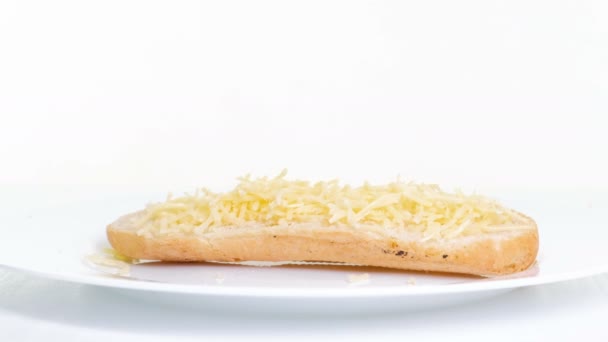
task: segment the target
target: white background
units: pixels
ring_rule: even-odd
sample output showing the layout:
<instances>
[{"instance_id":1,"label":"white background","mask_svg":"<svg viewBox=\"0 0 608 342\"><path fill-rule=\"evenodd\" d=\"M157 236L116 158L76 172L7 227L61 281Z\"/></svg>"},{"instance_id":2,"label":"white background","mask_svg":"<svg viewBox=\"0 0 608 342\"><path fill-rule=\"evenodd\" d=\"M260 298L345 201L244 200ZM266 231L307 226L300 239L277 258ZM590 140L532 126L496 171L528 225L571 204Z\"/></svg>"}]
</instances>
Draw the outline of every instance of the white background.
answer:
<instances>
[{"instance_id":1,"label":"white background","mask_svg":"<svg viewBox=\"0 0 608 342\"><path fill-rule=\"evenodd\" d=\"M320 1L131 1L36 1L0 0L0 185L53 184L108 184L146 186L161 190L184 186L228 187L236 176L249 172L259 175L276 174L286 166L293 177L314 178L339 177L349 182L386 181L400 174L406 178L468 188L500 187L533 188L608 188L608 2L602 0ZM607 310L605 277L527 289L494 301L415 316L312 322L233 319L226 320L119 300L94 288L41 280L14 273L2 273L0 279L0 334L12 339L132 339L137 336L157 340L176 335L200 336L233 333L233 337L264 338L272 334L358 337L374 335L396 340L409 336L442 342L464 332L479 339L530 340L583 337L587 340L605 339L604 318ZM118 313L126 313L121 319L107 319Z\"/></svg>"},{"instance_id":2,"label":"white background","mask_svg":"<svg viewBox=\"0 0 608 342\"><path fill-rule=\"evenodd\" d=\"M340 177L348 181L385 181L399 174L407 178L453 186L595 187L608 185L607 139L608 89L608 2L596 0L337 1L4 1L0 2L0 183L134 184L166 186L232 184L234 177L250 172L259 175L276 174L286 166L294 177Z\"/></svg>"}]
</instances>

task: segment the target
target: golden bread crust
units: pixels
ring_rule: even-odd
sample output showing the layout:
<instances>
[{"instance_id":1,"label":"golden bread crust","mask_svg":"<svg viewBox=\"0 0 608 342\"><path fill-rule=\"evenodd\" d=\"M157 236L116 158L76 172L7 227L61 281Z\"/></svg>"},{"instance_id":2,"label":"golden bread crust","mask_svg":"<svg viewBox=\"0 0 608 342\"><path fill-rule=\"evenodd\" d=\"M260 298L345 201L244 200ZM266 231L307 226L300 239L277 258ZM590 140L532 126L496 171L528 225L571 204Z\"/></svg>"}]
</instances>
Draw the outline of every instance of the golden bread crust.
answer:
<instances>
[{"instance_id":1,"label":"golden bread crust","mask_svg":"<svg viewBox=\"0 0 608 342\"><path fill-rule=\"evenodd\" d=\"M107 238L116 251L131 258L151 260L174 261L313 261L339 262L399 269L472 274L490 276L508 274L525 270L533 264L537 256L539 243L538 231L532 219L535 229L481 234L474 236L457 237L447 240L434 240L422 241L419 237L408 235L394 236L359 229L331 227L299 227L219 228L199 236L195 234L151 237L137 235L135 227L125 226L126 216L107 226Z\"/></svg>"}]
</instances>

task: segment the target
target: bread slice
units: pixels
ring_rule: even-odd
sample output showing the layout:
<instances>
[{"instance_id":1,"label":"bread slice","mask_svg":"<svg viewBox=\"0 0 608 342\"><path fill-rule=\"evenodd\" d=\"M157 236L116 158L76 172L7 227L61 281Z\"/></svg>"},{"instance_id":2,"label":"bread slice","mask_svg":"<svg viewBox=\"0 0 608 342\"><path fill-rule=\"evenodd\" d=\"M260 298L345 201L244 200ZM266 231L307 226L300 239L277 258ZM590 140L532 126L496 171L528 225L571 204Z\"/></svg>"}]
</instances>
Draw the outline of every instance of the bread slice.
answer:
<instances>
[{"instance_id":1,"label":"bread slice","mask_svg":"<svg viewBox=\"0 0 608 342\"><path fill-rule=\"evenodd\" d=\"M153 236L138 234L138 218L145 213L141 211L121 217L107 227L107 236L114 249L125 256L138 259L187 262L202 261L236 262L241 261L318 261L335 262L409 270L461 273L487 276L502 275L525 270L533 264L537 256L539 241L536 223L530 218L518 213L518 222L513 222L514 227L520 226L528 228L454 236L450 238L424 239L422 235L406 230L387 229L376 225L361 225L356 227L302 223L294 223L270 226L259 224L245 227L233 226L218 227L200 234L181 232Z\"/></svg>"}]
</instances>

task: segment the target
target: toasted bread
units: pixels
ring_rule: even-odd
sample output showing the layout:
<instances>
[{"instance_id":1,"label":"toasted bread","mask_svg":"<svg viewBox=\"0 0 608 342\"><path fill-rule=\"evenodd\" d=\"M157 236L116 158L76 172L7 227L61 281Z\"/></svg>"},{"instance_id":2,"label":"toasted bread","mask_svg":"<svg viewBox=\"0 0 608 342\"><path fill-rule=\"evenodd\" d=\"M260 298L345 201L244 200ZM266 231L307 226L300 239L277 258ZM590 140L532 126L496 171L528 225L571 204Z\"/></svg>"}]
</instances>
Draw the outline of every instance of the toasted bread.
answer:
<instances>
[{"instance_id":1,"label":"toasted bread","mask_svg":"<svg viewBox=\"0 0 608 342\"><path fill-rule=\"evenodd\" d=\"M356 188L321 182L311 186L306 182L291 182L283 179L284 173L277 178L252 181L247 178L231 192L216 194L206 191L204 195L191 195L150 206L144 210L123 216L107 227L107 236L112 246L120 253L130 258L169 261L210 261L227 262L250 261L323 261L412 270L463 273L489 276L507 274L524 270L534 263L538 252L539 238L537 226L533 219L479 196L469 197L459 194L445 194L438 187L406 183L393 183L383 187L364 186Z\"/></svg>"}]
</instances>

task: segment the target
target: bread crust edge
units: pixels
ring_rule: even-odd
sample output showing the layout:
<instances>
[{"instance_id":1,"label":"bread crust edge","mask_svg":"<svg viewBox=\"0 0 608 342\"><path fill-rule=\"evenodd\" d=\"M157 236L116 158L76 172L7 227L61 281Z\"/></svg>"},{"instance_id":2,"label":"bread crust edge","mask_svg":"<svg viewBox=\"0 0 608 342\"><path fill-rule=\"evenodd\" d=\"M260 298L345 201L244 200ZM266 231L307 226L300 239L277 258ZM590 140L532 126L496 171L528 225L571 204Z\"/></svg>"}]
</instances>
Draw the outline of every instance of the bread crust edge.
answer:
<instances>
[{"instance_id":1,"label":"bread crust edge","mask_svg":"<svg viewBox=\"0 0 608 342\"><path fill-rule=\"evenodd\" d=\"M254 229L222 229L201 235L184 235L153 237L139 236L134 229L126 229L118 223L120 219L107 227L107 236L111 245L118 253L136 259L184 262L216 261L221 262L256 261L315 261L336 262L408 270L457 273L490 276L505 275L525 270L533 264L538 254L539 238L535 222L534 229L485 234L477 236L459 237L448 240L434 240L422 241L416 238L385 236L359 230L330 227L302 228L281 228L273 227Z\"/></svg>"}]
</instances>

